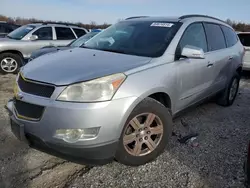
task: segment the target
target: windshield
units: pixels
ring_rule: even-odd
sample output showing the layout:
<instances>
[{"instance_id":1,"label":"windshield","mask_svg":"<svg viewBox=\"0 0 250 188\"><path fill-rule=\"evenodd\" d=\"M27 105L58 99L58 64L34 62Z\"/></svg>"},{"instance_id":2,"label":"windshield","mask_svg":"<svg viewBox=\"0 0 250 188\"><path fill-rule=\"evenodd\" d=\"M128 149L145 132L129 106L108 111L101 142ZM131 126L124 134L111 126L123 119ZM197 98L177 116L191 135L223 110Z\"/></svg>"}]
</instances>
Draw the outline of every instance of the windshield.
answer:
<instances>
[{"instance_id":1,"label":"windshield","mask_svg":"<svg viewBox=\"0 0 250 188\"><path fill-rule=\"evenodd\" d=\"M11 38L12 39L20 40L24 37L31 31L36 27L33 25L26 25L21 27L20 27L8 34L7 37Z\"/></svg>"},{"instance_id":2,"label":"windshield","mask_svg":"<svg viewBox=\"0 0 250 188\"><path fill-rule=\"evenodd\" d=\"M73 42L68 45L74 47L79 47L85 43L87 41L94 36L100 32L91 32L89 33L88 33L81 37L73 41L71 41Z\"/></svg>"},{"instance_id":3,"label":"windshield","mask_svg":"<svg viewBox=\"0 0 250 188\"><path fill-rule=\"evenodd\" d=\"M120 22L111 26L102 32L98 35L87 41L83 47L88 48L119 53L134 55L150 57L158 57L162 55L171 41L173 37L177 31L181 23L179 22L159 22L145 21L141 22L131 21L123 21L125 22Z\"/></svg>"}]
</instances>

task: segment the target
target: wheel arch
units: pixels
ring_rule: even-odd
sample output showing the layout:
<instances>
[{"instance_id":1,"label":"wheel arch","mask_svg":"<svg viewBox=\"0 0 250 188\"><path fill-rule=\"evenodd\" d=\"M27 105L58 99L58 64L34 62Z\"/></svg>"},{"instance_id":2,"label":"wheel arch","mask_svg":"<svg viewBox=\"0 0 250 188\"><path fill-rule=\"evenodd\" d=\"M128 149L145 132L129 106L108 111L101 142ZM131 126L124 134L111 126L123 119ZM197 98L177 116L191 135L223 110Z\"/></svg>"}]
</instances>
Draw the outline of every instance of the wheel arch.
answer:
<instances>
[{"instance_id":1,"label":"wheel arch","mask_svg":"<svg viewBox=\"0 0 250 188\"><path fill-rule=\"evenodd\" d=\"M16 50L3 50L5 51L1 51L0 54L0 55L6 53L10 53L19 55L22 59L24 59L23 55L20 51Z\"/></svg>"},{"instance_id":2,"label":"wheel arch","mask_svg":"<svg viewBox=\"0 0 250 188\"><path fill-rule=\"evenodd\" d=\"M242 66L238 66L240 67L237 67L236 71L240 76L241 74L243 69Z\"/></svg>"},{"instance_id":3,"label":"wheel arch","mask_svg":"<svg viewBox=\"0 0 250 188\"><path fill-rule=\"evenodd\" d=\"M155 89L148 91L144 93L140 96L136 98L126 111L122 120L121 125L122 125L119 130L119 135L121 134L123 127L125 124L129 116L139 103L144 100L144 99L148 97L156 100L162 104L166 107L169 108L171 115L172 113L172 109L173 107L171 97L166 91L166 88L155 88Z\"/></svg>"}]
</instances>

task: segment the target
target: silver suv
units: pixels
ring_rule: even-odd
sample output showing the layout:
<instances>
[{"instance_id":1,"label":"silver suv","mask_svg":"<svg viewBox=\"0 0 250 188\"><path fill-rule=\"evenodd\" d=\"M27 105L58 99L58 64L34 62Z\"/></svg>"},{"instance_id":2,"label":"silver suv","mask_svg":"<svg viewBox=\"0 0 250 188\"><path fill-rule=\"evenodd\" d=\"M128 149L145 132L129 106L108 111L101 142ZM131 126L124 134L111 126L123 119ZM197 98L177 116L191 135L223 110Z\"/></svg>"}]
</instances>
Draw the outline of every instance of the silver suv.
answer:
<instances>
[{"instance_id":1,"label":"silver suv","mask_svg":"<svg viewBox=\"0 0 250 188\"><path fill-rule=\"evenodd\" d=\"M47 46L64 46L68 44L73 40L80 37L88 32L86 29L78 27L74 25L45 23L38 23L34 24L29 24L21 27L8 34L6 38L0 38L0 72L5 73L14 73L18 72L19 68L25 64L33 51L41 48Z\"/></svg>"},{"instance_id":2,"label":"silver suv","mask_svg":"<svg viewBox=\"0 0 250 188\"><path fill-rule=\"evenodd\" d=\"M154 17L129 18L111 26L88 41L82 47L42 56L30 62L21 69L16 81L15 96L6 106L10 115L12 132L21 140L27 141L31 147L75 161L82 161L92 164L102 164L114 159L126 165L142 165L156 158L164 149L168 145L172 130L172 118L182 111L210 97L216 97L217 103L224 106L232 105L237 95L239 84L244 49L236 34L232 28L222 21L211 17L199 15L188 15L176 18Z\"/></svg>"}]
</instances>

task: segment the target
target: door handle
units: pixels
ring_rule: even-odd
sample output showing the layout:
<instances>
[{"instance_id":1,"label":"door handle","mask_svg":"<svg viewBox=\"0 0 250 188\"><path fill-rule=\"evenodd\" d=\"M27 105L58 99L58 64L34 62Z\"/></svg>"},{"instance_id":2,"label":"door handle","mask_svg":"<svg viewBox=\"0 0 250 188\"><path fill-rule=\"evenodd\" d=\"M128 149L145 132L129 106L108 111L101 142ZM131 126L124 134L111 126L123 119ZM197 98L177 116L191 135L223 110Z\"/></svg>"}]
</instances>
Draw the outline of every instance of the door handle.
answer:
<instances>
[{"instance_id":1,"label":"door handle","mask_svg":"<svg viewBox=\"0 0 250 188\"><path fill-rule=\"evenodd\" d=\"M209 68L213 66L214 64L210 62L208 62L207 67Z\"/></svg>"}]
</instances>

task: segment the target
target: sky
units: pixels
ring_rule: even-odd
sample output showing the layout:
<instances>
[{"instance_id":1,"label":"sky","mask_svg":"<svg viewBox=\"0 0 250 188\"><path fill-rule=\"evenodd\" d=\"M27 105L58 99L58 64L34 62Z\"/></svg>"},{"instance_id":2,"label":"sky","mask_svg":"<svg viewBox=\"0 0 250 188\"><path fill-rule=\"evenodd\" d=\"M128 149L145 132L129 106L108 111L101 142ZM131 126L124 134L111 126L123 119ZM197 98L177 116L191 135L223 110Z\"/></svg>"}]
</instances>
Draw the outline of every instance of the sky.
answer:
<instances>
[{"instance_id":1,"label":"sky","mask_svg":"<svg viewBox=\"0 0 250 188\"><path fill-rule=\"evenodd\" d=\"M186 14L203 14L213 16L225 20L228 18L232 20L250 23L250 0L173 0L0 0L0 14L13 17L34 18L47 20L76 22L89 23L93 21L99 24L103 24L104 22L112 24L116 22L117 20L132 16L180 16Z\"/></svg>"}]
</instances>

